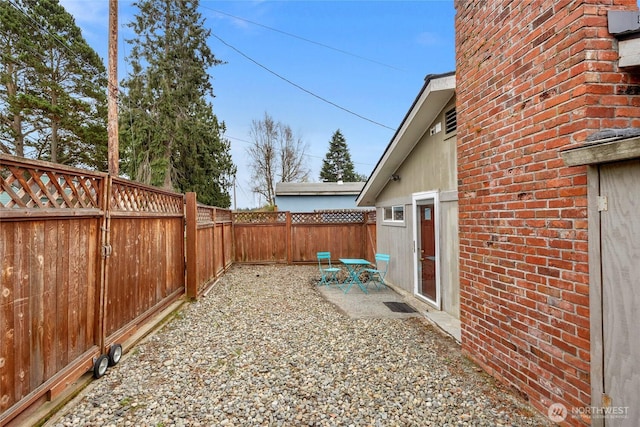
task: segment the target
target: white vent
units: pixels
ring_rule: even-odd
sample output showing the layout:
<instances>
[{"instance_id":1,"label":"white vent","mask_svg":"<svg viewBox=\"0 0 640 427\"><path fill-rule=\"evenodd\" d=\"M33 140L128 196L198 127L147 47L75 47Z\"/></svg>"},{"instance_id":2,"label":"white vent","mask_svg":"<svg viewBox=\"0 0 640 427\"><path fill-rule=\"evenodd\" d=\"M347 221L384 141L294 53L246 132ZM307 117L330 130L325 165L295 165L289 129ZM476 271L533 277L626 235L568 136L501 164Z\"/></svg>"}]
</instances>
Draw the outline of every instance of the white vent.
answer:
<instances>
[{"instance_id":1,"label":"white vent","mask_svg":"<svg viewBox=\"0 0 640 427\"><path fill-rule=\"evenodd\" d=\"M445 131L446 133L450 133L456 131L457 125L457 120L456 109L454 108L445 113L445 124L446 122Z\"/></svg>"}]
</instances>

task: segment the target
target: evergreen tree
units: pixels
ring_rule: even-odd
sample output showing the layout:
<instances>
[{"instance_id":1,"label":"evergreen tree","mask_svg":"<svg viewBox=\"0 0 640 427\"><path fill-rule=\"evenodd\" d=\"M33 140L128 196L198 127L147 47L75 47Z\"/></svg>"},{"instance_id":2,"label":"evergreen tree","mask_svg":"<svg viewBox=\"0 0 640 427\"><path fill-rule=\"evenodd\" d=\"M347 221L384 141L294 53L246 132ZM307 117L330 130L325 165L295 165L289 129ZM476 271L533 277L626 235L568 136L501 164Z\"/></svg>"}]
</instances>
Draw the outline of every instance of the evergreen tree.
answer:
<instances>
[{"instance_id":1,"label":"evergreen tree","mask_svg":"<svg viewBox=\"0 0 640 427\"><path fill-rule=\"evenodd\" d=\"M346 141L346 140L339 129L334 133L330 142L329 149L323 160L323 164L320 173L320 180L326 182L336 182L340 181L347 182L356 182L361 180L362 176L354 171L354 167Z\"/></svg>"},{"instance_id":2,"label":"evergreen tree","mask_svg":"<svg viewBox=\"0 0 640 427\"><path fill-rule=\"evenodd\" d=\"M26 89L29 81L33 79L33 67L29 63L37 57L32 53L37 51L37 47L32 43L32 39L26 29L25 20L29 19L21 11L8 2L0 2L0 42L4 48L0 50L0 149L4 153L24 157L24 143L28 136L35 131L34 127L29 125L30 121L26 111L21 106L27 96Z\"/></svg>"},{"instance_id":3,"label":"evergreen tree","mask_svg":"<svg viewBox=\"0 0 640 427\"><path fill-rule=\"evenodd\" d=\"M229 189L236 171L231 158L229 141L223 137L225 123L219 123L209 100L214 94L207 69L220 63L206 44L211 31L204 29L204 21L199 13L197 0L142 0L134 4L140 9L131 25L138 37L128 42L133 46L128 60L133 70L122 85L127 91L121 98L120 140L122 169L130 178L149 184L179 191L197 191L199 202L222 207L230 206Z\"/></svg>"},{"instance_id":4,"label":"evergreen tree","mask_svg":"<svg viewBox=\"0 0 640 427\"><path fill-rule=\"evenodd\" d=\"M106 71L101 59L87 44L73 18L56 0L14 0L0 3L0 37L4 46L0 59L0 104L2 111L0 118L0 145L3 151L22 156L26 155L55 162L104 170L107 164L106 99Z\"/></svg>"}]
</instances>

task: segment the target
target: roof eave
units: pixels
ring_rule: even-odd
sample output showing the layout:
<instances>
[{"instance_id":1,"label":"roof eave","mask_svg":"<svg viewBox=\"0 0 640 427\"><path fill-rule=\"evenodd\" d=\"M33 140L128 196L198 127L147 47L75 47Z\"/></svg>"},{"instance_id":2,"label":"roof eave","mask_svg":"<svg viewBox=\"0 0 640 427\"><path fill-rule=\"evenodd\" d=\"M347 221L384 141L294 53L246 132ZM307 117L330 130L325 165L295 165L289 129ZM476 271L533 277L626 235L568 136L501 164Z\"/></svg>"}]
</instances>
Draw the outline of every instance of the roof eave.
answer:
<instances>
[{"instance_id":1,"label":"roof eave","mask_svg":"<svg viewBox=\"0 0 640 427\"><path fill-rule=\"evenodd\" d=\"M407 157L438 115L455 94L455 72L427 76L424 85L385 150L355 201L357 206L374 206L377 198L393 174Z\"/></svg>"}]
</instances>

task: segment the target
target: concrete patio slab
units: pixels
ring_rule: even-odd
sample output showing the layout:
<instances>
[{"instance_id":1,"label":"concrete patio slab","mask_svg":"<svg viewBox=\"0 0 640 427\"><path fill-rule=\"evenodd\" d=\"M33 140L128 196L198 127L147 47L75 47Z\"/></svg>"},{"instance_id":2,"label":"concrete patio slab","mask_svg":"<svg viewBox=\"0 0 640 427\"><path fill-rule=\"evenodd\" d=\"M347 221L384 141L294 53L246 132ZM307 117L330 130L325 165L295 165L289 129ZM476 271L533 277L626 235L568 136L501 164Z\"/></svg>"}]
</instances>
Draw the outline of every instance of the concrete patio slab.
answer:
<instances>
[{"instance_id":1,"label":"concrete patio slab","mask_svg":"<svg viewBox=\"0 0 640 427\"><path fill-rule=\"evenodd\" d=\"M344 314L353 319L378 318L395 318L424 317L441 330L452 337L459 343L461 342L461 325L460 320L445 312L436 310L413 297L401 294L389 287L378 289L374 287L369 288L369 293L365 294L361 289L356 286L352 287L346 295L342 290L334 285L328 286L317 286L317 288L324 298L333 304ZM410 313L394 312L384 304L386 302L402 302L413 308L417 312Z\"/></svg>"},{"instance_id":2,"label":"concrete patio slab","mask_svg":"<svg viewBox=\"0 0 640 427\"><path fill-rule=\"evenodd\" d=\"M417 310L413 313L394 312L383 303L386 302L394 302L407 303L404 298L391 289L387 288L377 289L374 287L369 287L369 293L365 294L361 289L355 286L347 293L335 286L318 286L318 289L325 299L337 306L344 314L353 319L372 318L397 318L418 317L423 315Z\"/></svg>"}]
</instances>

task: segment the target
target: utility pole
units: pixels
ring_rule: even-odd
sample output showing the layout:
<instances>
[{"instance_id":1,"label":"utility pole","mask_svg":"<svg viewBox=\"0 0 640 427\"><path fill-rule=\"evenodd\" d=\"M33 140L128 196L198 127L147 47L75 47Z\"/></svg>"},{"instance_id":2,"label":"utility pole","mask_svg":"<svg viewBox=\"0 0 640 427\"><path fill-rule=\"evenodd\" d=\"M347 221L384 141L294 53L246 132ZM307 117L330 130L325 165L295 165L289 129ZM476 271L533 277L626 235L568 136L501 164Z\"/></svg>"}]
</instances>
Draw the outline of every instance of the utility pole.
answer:
<instances>
[{"instance_id":1,"label":"utility pole","mask_svg":"<svg viewBox=\"0 0 640 427\"><path fill-rule=\"evenodd\" d=\"M234 174L233 187L233 210L236 211L237 211L236 197L236 177Z\"/></svg>"},{"instance_id":2,"label":"utility pole","mask_svg":"<svg viewBox=\"0 0 640 427\"><path fill-rule=\"evenodd\" d=\"M118 41L118 0L109 0L109 27L108 50L108 121L107 125L108 139L108 172L113 176L118 176L119 172L119 153L118 130L118 111L117 104L118 92L117 71L118 51L117 47Z\"/></svg>"}]
</instances>

